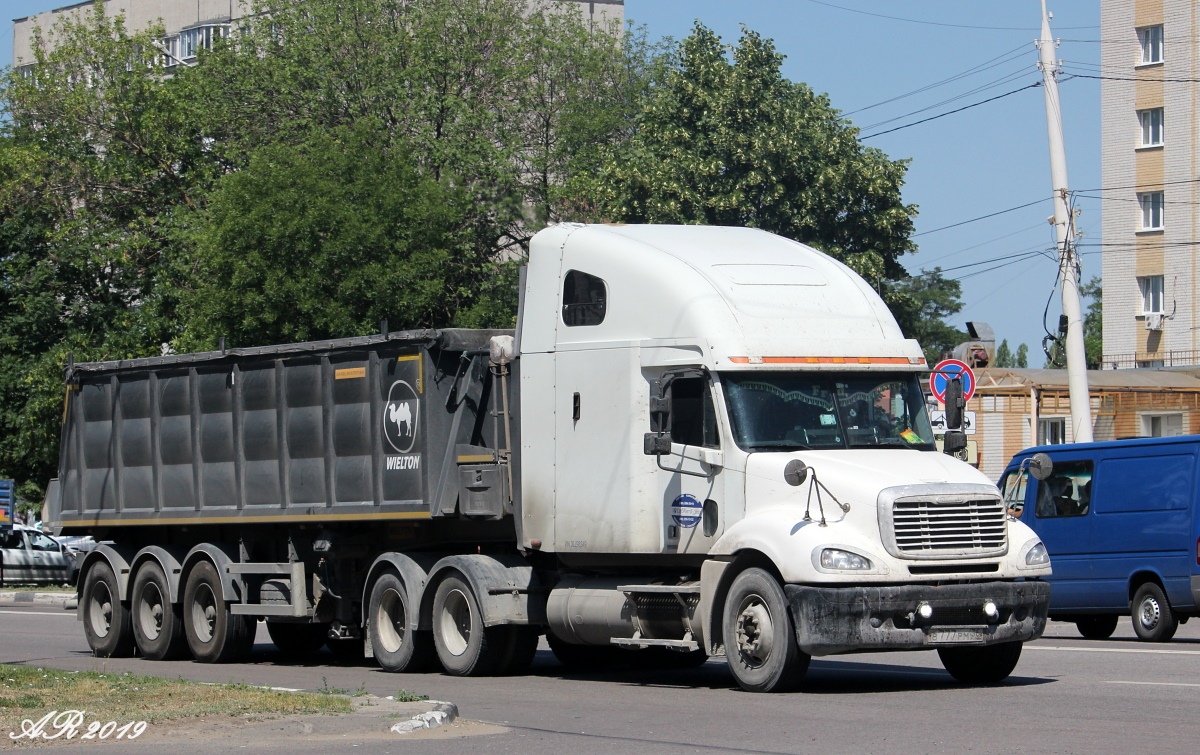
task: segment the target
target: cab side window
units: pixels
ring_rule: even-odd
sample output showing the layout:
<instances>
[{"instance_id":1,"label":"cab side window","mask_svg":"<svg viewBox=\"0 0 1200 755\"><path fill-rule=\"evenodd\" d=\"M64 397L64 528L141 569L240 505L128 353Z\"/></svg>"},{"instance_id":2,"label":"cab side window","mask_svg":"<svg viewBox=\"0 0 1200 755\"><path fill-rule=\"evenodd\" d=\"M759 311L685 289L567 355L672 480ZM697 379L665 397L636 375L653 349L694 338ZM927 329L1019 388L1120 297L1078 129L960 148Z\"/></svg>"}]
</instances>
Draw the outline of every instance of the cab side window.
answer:
<instances>
[{"instance_id":1,"label":"cab side window","mask_svg":"<svg viewBox=\"0 0 1200 755\"><path fill-rule=\"evenodd\" d=\"M607 294L606 284L602 279L579 271L571 270L566 273L564 283L562 316L564 324L569 327L582 326L593 326L601 324L605 318Z\"/></svg>"},{"instance_id":2,"label":"cab side window","mask_svg":"<svg viewBox=\"0 0 1200 755\"><path fill-rule=\"evenodd\" d=\"M40 533L31 533L30 538L31 548L36 551L51 552L59 552L60 550L58 543L50 537Z\"/></svg>"},{"instance_id":3,"label":"cab side window","mask_svg":"<svg viewBox=\"0 0 1200 755\"><path fill-rule=\"evenodd\" d=\"M720 447L715 410L708 382L701 378L681 378L673 381L671 385L671 439L673 443L699 447L716 448Z\"/></svg>"},{"instance_id":4,"label":"cab side window","mask_svg":"<svg viewBox=\"0 0 1200 755\"><path fill-rule=\"evenodd\" d=\"M1087 515L1090 509L1092 480L1093 476L1093 462L1089 460L1077 461L1055 462L1052 474L1038 485L1036 515L1040 518L1070 517Z\"/></svg>"}]
</instances>

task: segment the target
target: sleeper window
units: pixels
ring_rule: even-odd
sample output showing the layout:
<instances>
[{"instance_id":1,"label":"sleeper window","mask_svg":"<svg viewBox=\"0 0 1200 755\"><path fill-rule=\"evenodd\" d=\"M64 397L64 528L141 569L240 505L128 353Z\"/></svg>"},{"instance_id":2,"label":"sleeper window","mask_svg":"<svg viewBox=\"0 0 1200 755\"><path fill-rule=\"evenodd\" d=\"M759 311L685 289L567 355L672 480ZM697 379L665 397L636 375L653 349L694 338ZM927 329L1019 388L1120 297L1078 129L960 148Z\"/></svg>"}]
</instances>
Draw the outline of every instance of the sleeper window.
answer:
<instances>
[{"instance_id":1,"label":"sleeper window","mask_svg":"<svg viewBox=\"0 0 1200 755\"><path fill-rule=\"evenodd\" d=\"M599 325L605 318L607 293L605 282L600 278L578 271L572 270L567 272L564 283L562 316L564 324L570 327Z\"/></svg>"}]
</instances>

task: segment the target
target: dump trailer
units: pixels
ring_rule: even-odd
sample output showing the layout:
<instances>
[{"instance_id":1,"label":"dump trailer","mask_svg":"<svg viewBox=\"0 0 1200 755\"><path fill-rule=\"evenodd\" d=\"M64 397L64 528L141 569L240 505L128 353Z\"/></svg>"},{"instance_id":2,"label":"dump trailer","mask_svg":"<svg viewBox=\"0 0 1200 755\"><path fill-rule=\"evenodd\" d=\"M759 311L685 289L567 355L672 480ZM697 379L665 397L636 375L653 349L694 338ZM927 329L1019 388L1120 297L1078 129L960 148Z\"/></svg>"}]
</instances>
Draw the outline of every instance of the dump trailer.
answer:
<instances>
[{"instance_id":1,"label":"dump trailer","mask_svg":"<svg viewBox=\"0 0 1200 755\"><path fill-rule=\"evenodd\" d=\"M231 663L247 656L260 620L281 652L303 654L321 648L373 657L384 670L399 672L438 667L457 675L512 674L529 665L542 635L564 665L684 666L724 654L740 687L777 692L799 683L812 656L879 650L937 650L949 673L967 683L998 682L1016 667L1023 642L1042 635L1049 601L1049 558L1036 534L1007 515L997 488L973 467L936 451L921 385L928 369L917 342L905 339L880 297L850 269L817 250L761 231L740 228L563 225L542 230L532 240L515 331L421 330L307 343L69 366L59 477L48 496L55 528L102 542L80 562L78 615L93 653Z\"/></svg>"}]
</instances>

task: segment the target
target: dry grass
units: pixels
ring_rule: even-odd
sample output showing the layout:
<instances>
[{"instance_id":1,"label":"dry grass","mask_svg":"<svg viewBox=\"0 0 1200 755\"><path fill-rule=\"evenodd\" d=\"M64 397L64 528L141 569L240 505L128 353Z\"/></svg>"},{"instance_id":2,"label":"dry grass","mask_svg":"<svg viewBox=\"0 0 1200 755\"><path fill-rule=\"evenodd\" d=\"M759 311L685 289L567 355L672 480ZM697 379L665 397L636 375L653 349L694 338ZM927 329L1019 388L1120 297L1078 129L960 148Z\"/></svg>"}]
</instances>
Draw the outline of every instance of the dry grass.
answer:
<instances>
[{"instance_id":1,"label":"dry grass","mask_svg":"<svg viewBox=\"0 0 1200 755\"><path fill-rule=\"evenodd\" d=\"M0 733L20 730L22 719L38 719L51 711L84 710L88 721L147 722L215 715L244 716L251 719L297 714L337 714L351 712L352 702L344 697L321 694L280 692L239 684L209 685L186 681L108 672L75 672L0 664Z\"/></svg>"}]
</instances>

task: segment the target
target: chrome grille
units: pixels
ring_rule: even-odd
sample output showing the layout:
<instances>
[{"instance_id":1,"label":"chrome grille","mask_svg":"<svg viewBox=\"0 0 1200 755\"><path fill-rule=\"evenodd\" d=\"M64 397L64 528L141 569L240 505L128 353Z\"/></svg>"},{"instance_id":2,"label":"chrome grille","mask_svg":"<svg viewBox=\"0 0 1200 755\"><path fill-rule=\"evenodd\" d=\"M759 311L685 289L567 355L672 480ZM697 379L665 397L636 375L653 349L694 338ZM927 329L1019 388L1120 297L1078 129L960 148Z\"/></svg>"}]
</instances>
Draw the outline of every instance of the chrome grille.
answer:
<instances>
[{"instance_id":1,"label":"chrome grille","mask_svg":"<svg viewBox=\"0 0 1200 755\"><path fill-rule=\"evenodd\" d=\"M940 502L907 499L894 501L892 519L895 546L900 555L916 556L937 554L952 555L990 554L1007 550L1007 530L1004 506L999 498Z\"/></svg>"}]
</instances>

